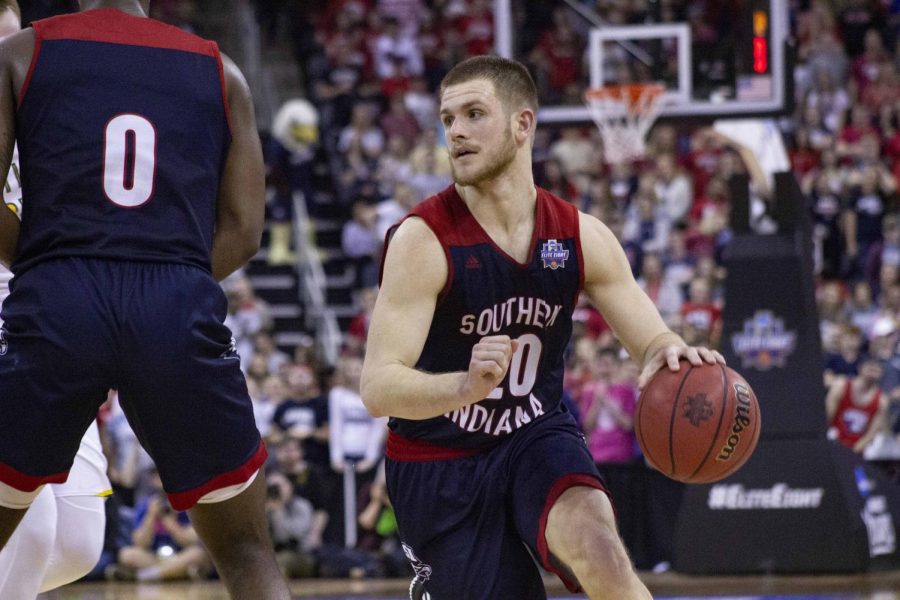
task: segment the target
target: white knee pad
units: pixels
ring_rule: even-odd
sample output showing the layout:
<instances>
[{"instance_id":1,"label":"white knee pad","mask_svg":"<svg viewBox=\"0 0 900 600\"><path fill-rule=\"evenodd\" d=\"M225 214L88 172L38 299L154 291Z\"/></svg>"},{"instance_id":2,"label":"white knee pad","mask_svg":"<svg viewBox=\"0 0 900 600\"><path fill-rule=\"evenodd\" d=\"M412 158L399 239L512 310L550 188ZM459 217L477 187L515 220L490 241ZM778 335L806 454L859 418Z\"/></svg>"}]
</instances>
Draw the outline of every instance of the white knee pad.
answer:
<instances>
[{"instance_id":1,"label":"white knee pad","mask_svg":"<svg viewBox=\"0 0 900 600\"><path fill-rule=\"evenodd\" d=\"M44 592L75 581L90 572L98 562L103 548L106 521L104 499L96 496L65 496L56 498L57 512L58 516L55 539L47 568L39 592Z\"/></svg>"},{"instance_id":2,"label":"white knee pad","mask_svg":"<svg viewBox=\"0 0 900 600\"><path fill-rule=\"evenodd\" d=\"M57 514L56 500L50 488L46 486L41 493L35 498L16 530L0 553L0 598L31 600L37 596L52 552L56 532Z\"/></svg>"}]
</instances>

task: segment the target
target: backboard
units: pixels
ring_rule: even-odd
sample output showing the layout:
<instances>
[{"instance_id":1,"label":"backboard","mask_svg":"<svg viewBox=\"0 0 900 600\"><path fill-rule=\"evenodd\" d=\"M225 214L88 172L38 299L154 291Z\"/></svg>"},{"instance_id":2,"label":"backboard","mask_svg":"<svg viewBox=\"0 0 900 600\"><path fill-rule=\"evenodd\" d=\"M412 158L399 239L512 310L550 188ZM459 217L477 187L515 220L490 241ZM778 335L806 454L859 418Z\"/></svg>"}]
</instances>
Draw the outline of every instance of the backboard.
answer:
<instances>
[{"instance_id":1,"label":"backboard","mask_svg":"<svg viewBox=\"0 0 900 600\"><path fill-rule=\"evenodd\" d=\"M717 119L781 115L790 104L789 31L788 3L784 0L601 0L592 3L573 0L550 0L538 3L527 0L495 0L496 53L525 62L538 77L543 94L539 119L542 123L591 121L581 96L585 90L607 84L657 82L666 86L665 101L659 118ZM575 83L560 82L558 69L553 73L560 49L566 46L552 32L562 20L571 31L580 55L586 59L573 67L577 74ZM552 89L553 83L564 88Z\"/></svg>"}]
</instances>

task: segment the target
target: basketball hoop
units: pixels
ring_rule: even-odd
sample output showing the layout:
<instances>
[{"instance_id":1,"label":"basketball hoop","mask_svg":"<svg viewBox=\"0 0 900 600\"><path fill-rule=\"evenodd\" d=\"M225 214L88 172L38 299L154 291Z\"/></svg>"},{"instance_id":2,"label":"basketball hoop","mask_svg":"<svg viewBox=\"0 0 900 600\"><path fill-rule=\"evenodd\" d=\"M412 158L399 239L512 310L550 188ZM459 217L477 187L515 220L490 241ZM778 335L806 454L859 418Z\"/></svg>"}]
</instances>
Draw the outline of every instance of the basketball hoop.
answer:
<instances>
[{"instance_id":1,"label":"basketball hoop","mask_svg":"<svg viewBox=\"0 0 900 600\"><path fill-rule=\"evenodd\" d=\"M656 83L640 83L638 84L610 85L588 89L585 93L585 100L603 138L605 160L610 163L619 163L642 158L645 154L645 137L662 109L665 87Z\"/></svg>"}]
</instances>

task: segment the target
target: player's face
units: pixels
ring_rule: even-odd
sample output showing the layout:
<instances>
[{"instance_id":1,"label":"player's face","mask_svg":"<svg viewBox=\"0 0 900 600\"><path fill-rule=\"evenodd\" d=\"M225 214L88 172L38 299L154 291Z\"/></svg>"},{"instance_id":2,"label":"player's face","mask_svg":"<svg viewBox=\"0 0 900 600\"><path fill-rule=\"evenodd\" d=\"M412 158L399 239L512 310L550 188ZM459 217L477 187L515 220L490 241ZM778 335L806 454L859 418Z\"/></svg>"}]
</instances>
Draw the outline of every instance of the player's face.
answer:
<instances>
[{"instance_id":1,"label":"player's face","mask_svg":"<svg viewBox=\"0 0 900 600\"><path fill-rule=\"evenodd\" d=\"M12 10L7 9L0 12L0 40L19 31L20 27L19 19Z\"/></svg>"},{"instance_id":2,"label":"player's face","mask_svg":"<svg viewBox=\"0 0 900 600\"><path fill-rule=\"evenodd\" d=\"M441 116L450 157L452 175L455 182L463 186L475 185L494 179L506 170L516 157L517 145L513 137L512 122L509 114L496 94L492 83L484 79L477 79L450 86L444 92L441 99Z\"/></svg>"}]
</instances>

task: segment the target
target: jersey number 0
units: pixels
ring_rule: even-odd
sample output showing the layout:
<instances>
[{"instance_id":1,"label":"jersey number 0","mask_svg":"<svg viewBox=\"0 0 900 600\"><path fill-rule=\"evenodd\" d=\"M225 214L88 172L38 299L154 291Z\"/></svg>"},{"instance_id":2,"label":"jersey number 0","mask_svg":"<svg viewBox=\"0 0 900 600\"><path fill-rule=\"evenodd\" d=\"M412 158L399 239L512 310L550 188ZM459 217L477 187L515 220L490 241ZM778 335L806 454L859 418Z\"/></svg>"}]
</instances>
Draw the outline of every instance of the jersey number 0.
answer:
<instances>
[{"instance_id":1,"label":"jersey number 0","mask_svg":"<svg viewBox=\"0 0 900 600\"><path fill-rule=\"evenodd\" d=\"M140 206L149 200L153 195L156 163L156 131L152 123L143 116L135 114L121 114L108 121L104 135L104 163L103 184L105 193L109 200L120 206L130 208Z\"/></svg>"}]
</instances>

